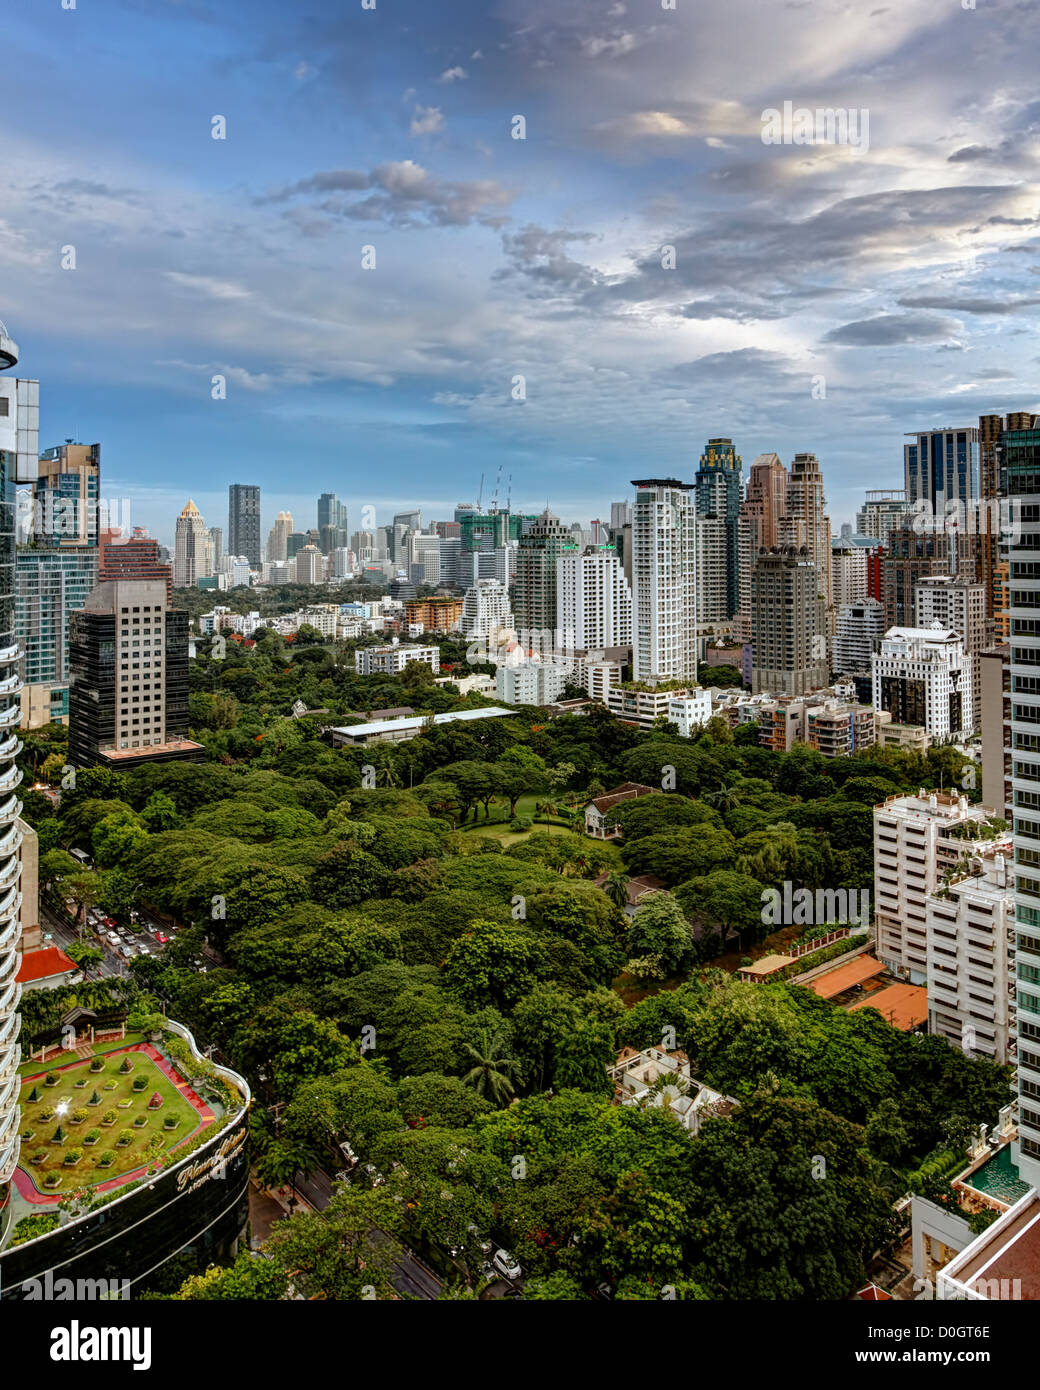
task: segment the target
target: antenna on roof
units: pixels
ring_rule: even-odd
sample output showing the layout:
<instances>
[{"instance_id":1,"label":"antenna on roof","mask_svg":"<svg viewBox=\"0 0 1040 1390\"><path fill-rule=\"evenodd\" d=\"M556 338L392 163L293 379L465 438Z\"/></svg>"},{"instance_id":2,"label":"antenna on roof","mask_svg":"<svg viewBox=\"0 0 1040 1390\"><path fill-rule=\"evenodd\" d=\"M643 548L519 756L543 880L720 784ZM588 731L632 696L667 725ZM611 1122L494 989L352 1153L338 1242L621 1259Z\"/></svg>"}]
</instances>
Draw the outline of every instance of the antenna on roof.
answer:
<instances>
[{"instance_id":1,"label":"antenna on roof","mask_svg":"<svg viewBox=\"0 0 1040 1390\"><path fill-rule=\"evenodd\" d=\"M478 513L480 513L482 509L482 502L485 474L482 472L481 476L480 489L478 493L477 508Z\"/></svg>"}]
</instances>

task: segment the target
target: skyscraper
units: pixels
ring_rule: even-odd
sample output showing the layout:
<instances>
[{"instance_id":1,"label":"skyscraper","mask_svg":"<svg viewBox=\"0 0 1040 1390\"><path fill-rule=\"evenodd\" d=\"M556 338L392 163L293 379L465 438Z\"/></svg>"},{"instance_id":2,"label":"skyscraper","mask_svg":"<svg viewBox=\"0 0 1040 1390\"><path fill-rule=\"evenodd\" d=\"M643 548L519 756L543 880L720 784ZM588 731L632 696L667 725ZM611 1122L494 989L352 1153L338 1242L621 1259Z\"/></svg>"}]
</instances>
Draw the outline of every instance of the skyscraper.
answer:
<instances>
[{"instance_id":1,"label":"skyscraper","mask_svg":"<svg viewBox=\"0 0 1040 1390\"><path fill-rule=\"evenodd\" d=\"M227 541L227 553L236 556L245 556L253 568L259 569L261 564L260 515L260 487L256 485L232 484L229 488L229 523Z\"/></svg>"},{"instance_id":2,"label":"skyscraper","mask_svg":"<svg viewBox=\"0 0 1040 1390\"><path fill-rule=\"evenodd\" d=\"M631 646L632 640L632 602L630 588L614 547L603 545L578 554L566 553L557 560L557 616L554 624L564 646L579 651Z\"/></svg>"},{"instance_id":3,"label":"skyscraper","mask_svg":"<svg viewBox=\"0 0 1040 1390\"><path fill-rule=\"evenodd\" d=\"M555 630L557 618L557 560L563 555L577 555L581 553L569 529L547 508L520 538L516 558L516 584L514 606L514 621L522 643L530 645L525 634L550 634ZM544 636L537 639L541 646L552 646L553 638Z\"/></svg>"},{"instance_id":4,"label":"skyscraper","mask_svg":"<svg viewBox=\"0 0 1040 1390\"><path fill-rule=\"evenodd\" d=\"M287 549L287 540L289 535L293 533L294 525L291 513L287 511L280 511L277 515L274 524L269 532L267 546L267 560L272 561L284 561L288 558Z\"/></svg>"},{"instance_id":5,"label":"skyscraper","mask_svg":"<svg viewBox=\"0 0 1040 1390\"><path fill-rule=\"evenodd\" d=\"M1012 1153L1022 1179L1035 1187L1040 1186L1040 851L1040 752L1035 731L1040 727L1040 633L1036 616L1040 603L1040 460L1040 416L1026 429L1003 431L1001 437L1000 477L1002 494L1019 502L1019 529L1008 545L1010 597L1010 720L1005 732L1005 748L1011 746L1015 874L1019 1122L1017 1152Z\"/></svg>"},{"instance_id":6,"label":"skyscraper","mask_svg":"<svg viewBox=\"0 0 1040 1390\"><path fill-rule=\"evenodd\" d=\"M317 525L320 532L323 527L332 527L344 531L348 530L348 510L346 504L340 501L335 493L326 492L319 495L317 506Z\"/></svg>"},{"instance_id":7,"label":"skyscraper","mask_svg":"<svg viewBox=\"0 0 1040 1390\"><path fill-rule=\"evenodd\" d=\"M739 605L739 546L738 529L742 498L742 462L729 438L716 438L708 440L695 480L697 517L721 522L723 527L725 565L724 574L725 588L718 604L722 617L729 618L737 613ZM708 615L702 611L702 619Z\"/></svg>"},{"instance_id":8,"label":"skyscraper","mask_svg":"<svg viewBox=\"0 0 1040 1390\"><path fill-rule=\"evenodd\" d=\"M158 579L166 584L168 604L172 599L172 571L170 565L161 561L159 555L160 548L157 540L141 535L136 535L126 541L106 541L101 545L97 578L98 582L119 579Z\"/></svg>"},{"instance_id":9,"label":"skyscraper","mask_svg":"<svg viewBox=\"0 0 1040 1390\"><path fill-rule=\"evenodd\" d=\"M72 612L83 607L98 578L98 550L94 545L70 546L18 546L16 561L16 628L21 650L20 656L22 727L32 729L54 722L66 722L69 711L69 625Z\"/></svg>"},{"instance_id":10,"label":"skyscraper","mask_svg":"<svg viewBox=\"0 0 1040 1390\"><path fill-rule=\"evenodd\" d=\"M16 732L19 720L18 647L14 624L15 517L15 484L35 481L37 464L38 382L0 378L0 691L0 788L6 798L0 808L0 1185L10 1181L19 1157L18 1065L21 1059L18 1006L22 990L17 980L21 895L19 891L21 831L17 820L22 806L15 795L22 776L14 760L21 747ZM0 322L0 371L14 367L18 360L18 348Z\"/></svg>"},{"instance_id":11,"label":"skyscraper","mask_svg":"<svg viewBox=\"0 0 1040 1390\"><path fill-rule=\"evenodd\" d=\"M831 551L830 521L825 514L824 480L819 462L813 453L797 453L792 461L787 484L785 511L780 523L781 544L808 549L809 558L815 567L819 594L825 603L825 619L829 621L832 600L830 567Z\"/></svg>"},{"instance_id":12,"label":"skyscraper","mask_svg":"<svg viewBox=\"0 0 1040 1390\"><path fill-rule=\"evenodd\" d=\"M751 624L751 578L760 550L775 548L779 543L779 524L786 504L787 472L776 453L765 453L757 456L751 464L745 498L741 505L738 528L739 576L739 604L734 634L741 640L750 640Z\"/></svg>"},{"instance_id":13,"label":"skyscraper","mask_svg":"<svg viewBox=\"0 0 1040 1390\"><path fill-rule=\"evenodd\" d=\"M635 679L654 685L671 680L696 682L697 571L694 486L672 479L632 480L635 491L632 526L633 668Z\"/></svg>"},{"instance_id":14,"label":"skyscraper","mask_svg":"<svg viewBox=\"0 0 1040 1390\"><path fill-rule=\"evenodd\" d=\"M909 506L936 517L943 517L946 503L955 500L965 504L980 497L980 432L978 427L944 428L910 433L906 437L910 442L904 445L904 467L906 498Z\"/></svg>"},{"instance_id":15,"label":"skyscraper","mask_svg":"<svg viewBox=\"0 0 1040 1390\"><path fill-rule=\"evenodd\" d=\"M886 546L891 531L907 524L907 506L905 489L886 489L882 490L866 490L864 504L856 514L856 531L858 535L876 540Z\"/></svg>"},{"instance_id":16,"label":"skyscraper","mask_svg":"<svg viewBox=\"0 0 1040 1390\"><path fill-rule=\"evenodd\" d=\"M175 552L173 570L173 582L176 587L195 587L199 579L209 577L214 571L212 556L212 541L203 517L190 498L177 519L175 531Z\"/></svg>"},{"instance_id":17,"label":"skyscraper","mask_svg":"<svg viewBox=\"0 0 1040 1390\"><path fill-rule=\"evenodd\" d=\"M168 608L163 580L118 580L102 582L88 597L83 610L73 613L70 626L70 707L69 758L77 768L100 764L118 768L132 767L149 760L196 759L205 755L201 745L188 740L188 613Z\"/></svg>"},{"instance_id":18,"label":"skyscraper","mask_svg":"<svg viewBox=\"0 0 1040 1390\"><path fill-rule=\"evenodd\" d=\"M35 539L52 546L98 545L98 509L100 493L100 444L84 445L68 440L62 445L47 449L40 456L36 486Z\"/></svg>"},{"instance_id":19,"label":"skyscraper","mask_svg":"<svg viewBox=\"0 0 1040 1390\"><path fill-rule=\"evenodd\" d=\"M752 692L799 697L826 686L829 676L824 606L816 569L807 548L784 547L761 552L752 574L751 593L751 637L753 649Z\"/></svg>"}]
</instances>

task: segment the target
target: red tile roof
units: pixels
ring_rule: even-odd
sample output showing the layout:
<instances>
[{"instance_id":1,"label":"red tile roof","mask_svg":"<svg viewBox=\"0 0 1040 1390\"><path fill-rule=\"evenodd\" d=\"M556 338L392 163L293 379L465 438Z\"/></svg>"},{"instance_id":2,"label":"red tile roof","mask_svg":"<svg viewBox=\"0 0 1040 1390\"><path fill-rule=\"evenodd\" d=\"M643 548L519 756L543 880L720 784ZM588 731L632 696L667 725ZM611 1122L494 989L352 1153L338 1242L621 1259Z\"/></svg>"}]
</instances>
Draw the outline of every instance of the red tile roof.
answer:
<instances>
[{"instance_id":1,"label":"red tile roof","mask_svg":"<svg viewBox=\"0 0 1040 1390\"><path fill-rule=\"evenodd\" d=\"M18 982L24 984L46 979L77 970L75 962L58 947L52 946L28 951L23 954L16 978Z\"/></svg>"}]
</instances>

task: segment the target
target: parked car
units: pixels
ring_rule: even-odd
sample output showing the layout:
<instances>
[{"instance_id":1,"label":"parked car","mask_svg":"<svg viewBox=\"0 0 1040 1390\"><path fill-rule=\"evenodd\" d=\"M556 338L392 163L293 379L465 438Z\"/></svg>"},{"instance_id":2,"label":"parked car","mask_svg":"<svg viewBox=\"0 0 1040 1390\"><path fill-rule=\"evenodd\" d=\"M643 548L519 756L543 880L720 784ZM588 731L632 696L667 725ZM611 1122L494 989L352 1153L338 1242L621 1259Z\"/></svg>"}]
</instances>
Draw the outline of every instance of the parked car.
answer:
<instances>
[{"instance_id":1,"label":"parked car","mask_svg":"<svg viewBox=\"0 0 1040 1390\"><path fill-rule=\"evenodd\" d=\"M495 1252L493 1259L493 1265L496 1271L504 1278L511 1281L519 1279L522 1273L521 1267L514 1257L507 1250L500 1249Z\"/></svg>"},{"instance_id":2,"label":"parked car","mask_svg":"<svg viewBox=\"0 0 1040 1390\"><path fill-rule=\"evenodd\" d=\"M153 954L152 949L147 943L141 942L142 943L137 943L131 948L134 950L141 956L150 956Z\"/></svg>"},{"instance_id":3,"label":"parked car","mask_svg":"<svg viewBox=\"0 0 1040 1390\"><path fill-rule=\"evenodd\" d=\"M122 944L116 932L110 930L105 933L106 938L113 947L118 947Z\"/></svg>"},{"instance_id":4,"label":"parked car","mask_svg":"<svg viewBox=\"0 0 1040 1390\"><path fill-rule=\"evenodd\" d=\"M161 945L166 945L169 941L169 936L160 930L156 930L154 933L154 939Z\"/></svg>"}]
</instances>

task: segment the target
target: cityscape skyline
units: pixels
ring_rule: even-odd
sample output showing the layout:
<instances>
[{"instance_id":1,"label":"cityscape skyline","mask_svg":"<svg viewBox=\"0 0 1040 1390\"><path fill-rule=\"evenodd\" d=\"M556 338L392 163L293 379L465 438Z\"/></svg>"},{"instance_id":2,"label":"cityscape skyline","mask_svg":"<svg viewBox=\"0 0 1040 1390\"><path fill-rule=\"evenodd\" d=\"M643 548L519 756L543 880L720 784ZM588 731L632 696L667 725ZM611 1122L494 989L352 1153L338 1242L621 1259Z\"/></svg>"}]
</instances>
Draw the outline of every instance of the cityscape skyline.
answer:
<instances>
[{"instance_id":1,"label":"cityscape skyline","mask_svg":"<svg viewBox=\"0 0 1040 1390\"><path fill-rule=\"evenodd\" d=\"M48 382L43 438L104 439L111 488L134 495L139 521L156 533L189 494L212 512L203 483L248 474L269 495L306 461L317 492L332 487L352 505L437 504L436 474L475 497L481 472L503 467L521 509L580 516L634 474L692 476L704 439L727 433L743 454L816 452L830 478L832 518L851 518L862 471L895 480L905 430L940 427L1033 401L1037 165L1031 48L1040 18L1027 8L974 10L919 0L880 21L819 2L807 27L793 7L757 14L750 2L640 14L632 6L511 0L495 10L460 0L448 15L402 0L390 25L382 13L317 4L316 17L288 16L269 0L220 8L119 6L89 19L56 6L11 14L7 175L0 267L27 370ZM871 110L869 148L763 146L762 113L801 93L828 106ZM58 84L78 113L73 129L48 98ZM350 482L395 478L372 497ZM581 116L569 107L573 82L582 84ZM361 269L363 247L376 248L376 269ZM210 398L215 375L225 378L225 399ZM962 56L983 22L987 42ZM525 117L525 140L512 139L514 116Z\"/></svg>"}]
</instances>

